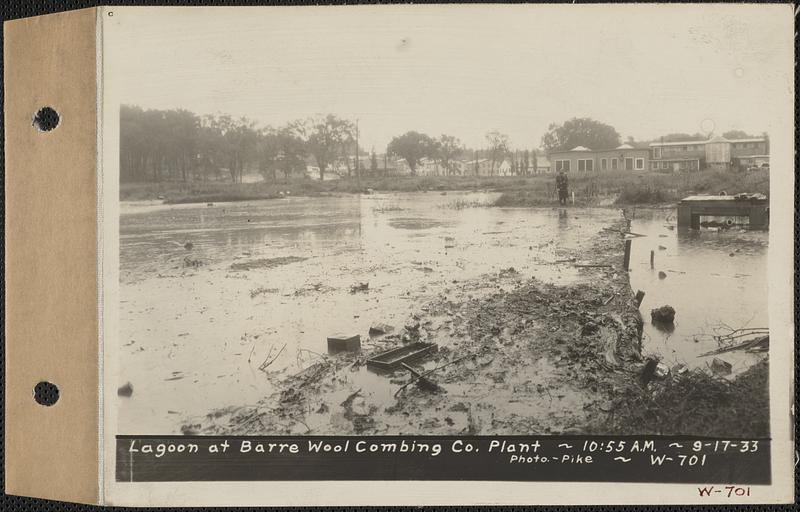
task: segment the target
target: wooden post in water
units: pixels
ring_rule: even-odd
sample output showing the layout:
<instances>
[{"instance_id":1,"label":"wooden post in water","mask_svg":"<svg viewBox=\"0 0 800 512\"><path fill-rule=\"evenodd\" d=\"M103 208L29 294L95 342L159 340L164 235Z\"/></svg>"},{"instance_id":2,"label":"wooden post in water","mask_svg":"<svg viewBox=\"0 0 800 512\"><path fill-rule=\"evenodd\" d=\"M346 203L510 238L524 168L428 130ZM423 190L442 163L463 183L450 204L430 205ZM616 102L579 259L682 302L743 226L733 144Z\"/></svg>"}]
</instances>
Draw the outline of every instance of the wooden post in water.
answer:
<instances>
[{"instance_id":1,"label":"wooden post in water","mask_svg":"<svg viewBox=\"0 0 800 512\"><path fill-rule=\"evenodd\" d=\"M632 242L630 239L625 241L624 263L623 261L624 270L628 271L629 269L630 258L631 246Z\"/></svg>"},{"instance_id":2,"label":"wooden post in water","mask_svg":"<svg viewBox=\"0 0 800 512\"><path fill-rule=\"evenodd\" d=\"M650 253L650 266L652 270L654 267L654 250L651 250Z\"/></svg>"},{"instance_id":3,"label":"wooden post in water","mask_svg":"<svg viewBox=\"0 0 800 512\"><path fill-rule=\"evenodd\" d=\"M638 308L641 304L645 295L645 292L638 290L635 296L635 301Z\"/></svg>"}]
</instances>

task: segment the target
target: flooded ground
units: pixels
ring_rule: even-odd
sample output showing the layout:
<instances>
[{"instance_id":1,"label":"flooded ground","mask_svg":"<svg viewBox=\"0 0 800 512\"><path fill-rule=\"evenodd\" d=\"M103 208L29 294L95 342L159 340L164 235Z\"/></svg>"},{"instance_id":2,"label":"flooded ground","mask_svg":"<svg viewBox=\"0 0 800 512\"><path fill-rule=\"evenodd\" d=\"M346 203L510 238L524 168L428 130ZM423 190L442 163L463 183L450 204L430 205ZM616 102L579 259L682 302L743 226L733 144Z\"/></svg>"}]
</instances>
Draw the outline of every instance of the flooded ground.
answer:
<instances>
[{"instance_id":1,"label":"flooded ground","mask_svg":"<svg viewBox=\"0 0 800 512\"><path fill-rule=\"evenodd\" d=\"M536 277L546 282L565 284L579 279L579 272L565 256L620 215L612 210L500 209L474 206L491 202L493 195L470 193L423 193L288 199L257 202L176 206L124 203L121 219L121 313L122 371L119 383L132 382L133 395L120 401L120 432L153 433L175 432L183 418L202 415L216 408L254 403L272 391L275 381L311 365L327 348L326 337L334 333L360 333L365 346L382 343L367 336L370 325L381 322L401 328L413 321L412 314L423 304L448 291L472 297L488 290L469 286L469 281L513 267L520 277ZM374 393L390 395L396 388L386 378L364 371L358 375ZM365 292L352 289L368 282Z\"/></svg>"},{"instance_id":2,"label":"flooded ground","mask_svg":"<svg viewBox=\"0 0 800 512\"><path fill-rule=\"evenodd\" d=\"M741 229L685 231L675 229L675 209L645 210L639 209L632 224L632 231L647 236L633 239L630 276L632 289L646 292L641 308L645 324L643 342L644 353L658 353L669 366L681 363L691 368L707 366L714 357L697 357L720 347L712 335L727 333L729 329L768 328L767 274L768 232ZM736 350L717 356L733 365L733 374L741 373L764 356ZM674 330L659 329L650 322L650 310L668 304L676 310ZM650 268L650 250L654 251L654 269ZM660 278L658 273L663 272L667 277Z\"/></svg>"},{"instance_id":3,"label":"flooded ground","mask_svg":"<svg viewBox=\"0 0 800 512\"><path fill-rule=\"evenodd\" d=\"M621 216L615 209L504 209L487 207L494 195L470 193L420 193L288 199L242 203L168 206L146 203L124 203L121 219L121 383L130 382L135 392L128 398L120 398L120 432L142 434L177 433L187 418L203 417L211 411L251 406L274 394L283 380L322 361L327 349L326 337L334 333L360 334L365 352L386 346L382 337L369 339L368 328L377 323L388 323L400 331L409 326L440 345L444 352L459 349L465 335L476 336L474 318L486 312L479 300L502 291L548 296L542 289L519 288L532 277L546 285L565 286L594 281L607 269L576 268L575 264L593 264L597 256L585 244ZM632 230L649 236L634 239L631 278L634 289L644 289L645 351L694 366L705 364L695 356L718 345L705 335L717 324L766 326L766 234L726 232L683 235L665 227L668 211L638 212ZM473 361L471 372L487 367L499 400L506 400L519 417L533 417L550 407L550 421L567 424L557 411L582 411L588 404L585 396L570 388L570 382L586 376L553 369L562 356L549 348L506 342L532 328L524 321L527 296L504 302L522 310L502 321L506 306L492 312L498 332L477 333L499 339L506 363ZM331 404L392 404L399 382L354 364L355 369L335 378L347 380L347 386L331 386L327 401L317 401L302 422L309 431L321 431L313 421L333 421L323 411ZM669 303L677 310L675 331L667 335L648 324L650 307ZM493 368L535 353L535 370L528 369L513 386L513 375ZM471 430L479 415L463 405L441 421L444 429L461 415ZM449 385L450 398L469 397L471 383L460 378ZM573 305L592 299L580 293L548 314L569 314ZM726 357L738 369L747 364L741 355ZM546 400L519 400L526 389ZM502 330L505 321L518 324L519 334ZM656 270L649 270L649 250L656 250ZM732 302L736 290L748 290L747 297ZM385 426L402 432L404 417L398 424ZM686 293L686 288L699 284L697 293ZM669 277L659 280L658 270L664 269ZM421 310L427 316L419 327Z\"/></svg>"}]
</instances>

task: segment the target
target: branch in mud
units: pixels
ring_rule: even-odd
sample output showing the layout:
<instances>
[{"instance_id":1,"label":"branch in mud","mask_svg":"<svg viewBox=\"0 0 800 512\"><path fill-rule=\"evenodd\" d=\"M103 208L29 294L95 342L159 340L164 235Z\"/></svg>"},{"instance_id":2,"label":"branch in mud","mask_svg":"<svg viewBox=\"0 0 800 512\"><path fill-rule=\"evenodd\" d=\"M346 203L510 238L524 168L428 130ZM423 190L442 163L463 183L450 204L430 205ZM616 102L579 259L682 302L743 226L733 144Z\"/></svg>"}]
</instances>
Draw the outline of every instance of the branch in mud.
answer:
<instances>
[{"instance_id":1,"label":"branch in mud","mask_svg":"<svg viewBox=\"0 0 800 512\"><path fill-rule=\"evenodd\" d=\"M473 358L477 357L478 353L471 353L473 354L468 354L443 365L435 368L424 373L416 375L412 380L402 386L395 392L394 396L396 397L406 388L410 385L419 381L439 370L456 363L469 358Z\"/></svg>"},{"instance_id":2,"label":"branch in mud","mask_svg":"<svg viewBox=\"0 0 800 512\"><path fill-rule=\"evenodd\" d=\"M765 352L769 350L769 332L767 328L747 328L733 329L728 326L723 326L730 331L726 334L717 335L713 336L714 340L720 345L720 348L700 354L699 357L709 356L739 350L743 350L749 352Z\"/></svg>"},{"instance_id":3,"label":"branch in mud","mask_svg":"<svg viewBox=\"0 0 800 512\"><path fill-rule=\"evenodd\" d=\"M284 344L275 356L271 358L271 354L273 353L274 346L270 346L270 350L266 358L261 364L258 369L263 372L279 357L286 347L286 342Z\"/></svg>"}]
</instances>

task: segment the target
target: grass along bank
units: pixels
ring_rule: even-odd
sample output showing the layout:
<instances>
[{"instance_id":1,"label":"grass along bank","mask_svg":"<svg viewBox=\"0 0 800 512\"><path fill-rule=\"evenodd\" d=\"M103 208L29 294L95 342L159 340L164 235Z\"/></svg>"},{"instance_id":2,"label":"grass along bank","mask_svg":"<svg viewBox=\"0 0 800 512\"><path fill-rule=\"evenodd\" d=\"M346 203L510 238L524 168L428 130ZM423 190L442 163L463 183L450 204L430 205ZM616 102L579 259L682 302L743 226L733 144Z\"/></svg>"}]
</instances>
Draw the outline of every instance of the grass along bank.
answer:
<instances>
[{"instance_id":1,"label":"grass along bank","mask_svg":"<svg viewBox=\"0 0 800 512\"><path fill-rule=\"evenodd\" d=\"M279 198L288 191L290 195L301 196L316 196L345 193L364 193L371 190L378 192L406 192L492 190L497 191L513 190L534 180L545 181L544 177L480 177L405 176L401 177L364 177L360 180L349 178L325 181L297 178L285 180L235 184L221 181L197 182L152 182L122 183L120 187L120 201L162 200L168 204L238 201Z\"/></svg>"},{"instance_id":2,"label":"grass along bank","mask_svg":"<svg viewBox=\"0 0 800 512\"><path fill-rule=\"evenodd\" d=\"M461 191L476 190L502 192L494 206L550 206L557 203L554 187L555 177L551 175L497 177L423 176L346 178L321 182L304 178L236 184L216 181L196 182L123 183L120 187L120 201L161 200L169 204L242 201L279 198L288 191L291 196L317 196L343 193L390 192ZM576 204L586 206L618 204L625 205L647 205L670 204L688 195L707 193L711 194L749 192L769 193L769 171L741 173L733 172L703 171L691 174L634 173L622 171L591 176L570 175L570 191L575 193Z\"/></svg>"},{"instance_id":3,"label":"grass along bank","mask_svg":"<svg viewBox=\"0 0 800 512\"><path fill-rule=\"evenodd\" d=\"M769 172L761 170L747 173L714 171L707 170L688 174L635 173L623 171L604 173L597 175L584 175L574 174L569 177L570 193L574 192L576 205L595 206L607 204L630 205L651 205L672 204L684 197L695 194L718 194L724 192L730 195L742 192L758 192L769 195ZM548 206L557 204L557 197L554 188L554 177L535 177L513 190L505 191L496 201L495 206Z\"/></svg>"}]
</instances>

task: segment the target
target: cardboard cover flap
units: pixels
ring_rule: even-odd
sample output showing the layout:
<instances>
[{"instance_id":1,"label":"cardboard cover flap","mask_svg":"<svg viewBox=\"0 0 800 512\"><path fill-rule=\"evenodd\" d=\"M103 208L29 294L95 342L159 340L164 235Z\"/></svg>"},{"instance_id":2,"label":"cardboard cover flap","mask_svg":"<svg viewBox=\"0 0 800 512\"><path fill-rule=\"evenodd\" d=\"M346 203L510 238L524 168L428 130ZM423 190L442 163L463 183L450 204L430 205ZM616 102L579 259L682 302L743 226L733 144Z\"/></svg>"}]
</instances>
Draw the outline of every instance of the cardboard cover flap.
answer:
<instances>
[{"instance_id":1,"label":"cardboard cover flap","mask_svg":"<svg viewBox=\"0 0 800 512\"><path fill-rule=\"evenodd\" d=\"M98 369L96 189L97 99L97 22L95 8L5 22L4 27L6 172L5 179L5 299L6 331L5 489L6 493L88 503L99 502L98 460L99 376ZM59 390L59 400L49 407L38 404L33 397L34 387L43 380L55 384ZM52 131L40 131L31 124L35 113L47 105L59 113L59 124Z\"/></svg>"}]
</instances>

